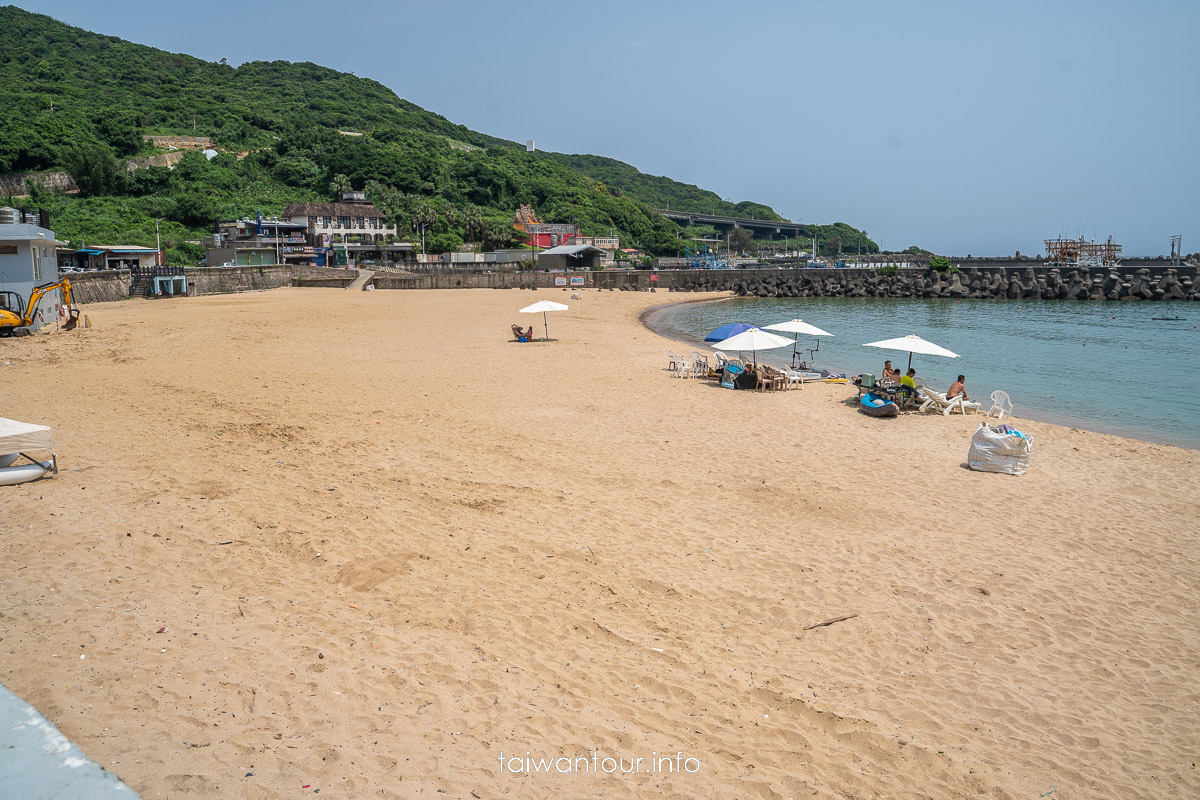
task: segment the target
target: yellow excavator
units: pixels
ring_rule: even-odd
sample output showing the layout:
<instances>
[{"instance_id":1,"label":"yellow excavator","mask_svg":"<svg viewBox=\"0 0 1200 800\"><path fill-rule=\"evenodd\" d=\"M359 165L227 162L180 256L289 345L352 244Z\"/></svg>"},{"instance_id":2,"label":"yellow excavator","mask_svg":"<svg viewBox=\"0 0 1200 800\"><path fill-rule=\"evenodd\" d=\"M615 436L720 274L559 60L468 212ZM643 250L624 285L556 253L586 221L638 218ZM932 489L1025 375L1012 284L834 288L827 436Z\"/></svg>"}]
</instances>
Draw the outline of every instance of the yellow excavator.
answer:
<instances>
[{"instance_id":1,"label":"yellow excavator","mask_svg":"<svg viewBox=\"0 0 1200 800\"><path fill-rule=\"evenodd\" d=\"M67 317L63 325L63 330L70 330L76 327L80 313L72 302L70 281L64 278L56 282L36 287L32 292L27 307L18 293L10 291L0 291L0 336L11 336L19 332L28 332L24 329L33 324L41 298L56 289L62 289L64 307L67 309Z\"/></svg>"}]
</instances>

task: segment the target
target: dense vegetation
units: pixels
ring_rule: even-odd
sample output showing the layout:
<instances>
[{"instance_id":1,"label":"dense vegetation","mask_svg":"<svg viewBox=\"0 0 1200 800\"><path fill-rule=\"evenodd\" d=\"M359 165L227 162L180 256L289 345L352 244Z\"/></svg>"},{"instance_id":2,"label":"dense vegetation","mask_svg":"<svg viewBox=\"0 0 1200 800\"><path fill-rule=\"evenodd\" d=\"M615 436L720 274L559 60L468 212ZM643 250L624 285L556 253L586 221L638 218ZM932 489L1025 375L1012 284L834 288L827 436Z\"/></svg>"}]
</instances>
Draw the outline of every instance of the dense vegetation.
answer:
<instances>
[{"instance_id":1,"label":"dense vegetation","mask_svg":"<svg viewBox=\"0 0 1200 800\"><path fill-rule=\"evenodd\" d=\"M530 203L546 222L578 221L584 233L601 234L615 228L629 245L657 254L676 254L684 243L679 228L656 213L655 207L712 209L739 216L779 219L772 209L755 203L728 204L712 193L665 178L644 175L629 165L598 157L526 152L521 146L464 128L404 100L377 82L308 63L252 62L235 68L99 35L10 6L0 8L0 173L65 169L81 188L78 198L40 193L19 203L51 208L57 235L75 242L153 244L156 218L171 261L193 261L201 255L196 244L217 218L279 213L286 203L319 200L347 187L366 190L411 239L416 225L425 225L428 250L456 249L468 240L493 245L510 243L512 215L519 204ZM222 153L210 161L192 152L173 168L125 169L125 159L156 153L145 134L207 135ZM837 240L846 251L862 236L865 252L875 248L861 233L841 224L813 230L828 250Z\"/></svg>"},{"instance_id":2,"label":"dense vegetation","mask_svg":"<svg viewBox=\"0 0 1200 800\"><path fill-rule=\"evenodd\" d=\"M601 156L548 153L548 157L582 172L622 194L655 207L756 219L784 221L774 210L767 206L749 201L737 203L728 202L715 193L692 185L680 183L665 177L644 174L629 164Z\"/></svg>"}]
</instances>

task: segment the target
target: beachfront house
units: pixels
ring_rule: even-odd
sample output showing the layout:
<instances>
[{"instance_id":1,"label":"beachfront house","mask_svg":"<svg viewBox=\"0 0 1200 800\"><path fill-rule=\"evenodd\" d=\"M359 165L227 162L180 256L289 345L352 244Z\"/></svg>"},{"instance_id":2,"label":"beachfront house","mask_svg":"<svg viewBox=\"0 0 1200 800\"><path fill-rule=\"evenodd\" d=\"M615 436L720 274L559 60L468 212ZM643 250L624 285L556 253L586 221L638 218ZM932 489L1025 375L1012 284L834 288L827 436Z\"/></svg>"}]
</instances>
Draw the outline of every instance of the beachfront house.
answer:
<instances>
[{"instance_id":1,"label":"beachfront house","mask_svg":"<svg viewBox=\"0 0 1200 800\"><path fill-rule=\"evenodd\" d=\"M0 224L0 299L10 311L23 312L35 287L59 281L56 249L59 243L51 230L34 224L19 223L15 224ZM44 325L54 321L63 300L57 289L43 297L30 329L35 331ZM15 292L19 299L14 297L2 292Z\"/></svg>"},{"instance_id":2,"label":"beachfront house","mask_svg":"<svg viewBox=\"0 0 1200 800\"><path fill-rule=\"evenodd\" d=\"M560 245L538 253L538 268L551 271L580 271L600 269L606 261L610 258L610 254L606 251L591 245Z\"/></svg>"},{"instance_id":3,"label":"beachfront house","mask_svg":"<svg viewBox=\"0 0 1200 800\"><path fill-rule=\"evenodd\" d=\"M131 245L85 245L74 251L70 258L73 268L79 270L128 269L156 266L159 254L155 248ZM58 259L61 263L65 258L61 254Z\"/></svg>"},{"instance_id":4,"label":"beachfront house","mask_svg":"<svg viewBox=\"0 0 1200 800\"><path fill-rule=\"evenodd\" d=\"M571 245L590 245L608 252L610 261L614 258L616 251L620 249L620 237L616 236L594 236L575 235L570 236L566 244Z\"/></svg>"},{"instance_id":5,"label":"beachfront house","mask_svg":"<svg viewBox=\"0 0 1200 800\"><path fill-rule=\"evenodd\" d=\"M305 223L285 219L256 217L230 221L218 222L216 233L204 239L207 266L268 266L280 264L305 265L312 263L315 258L314 249L307 243L307 227Z\"/></svg>"},{"instance_id":6,"label":"beachfront house","mask_svg":"<svg viewBox=\"0 0 1200 800\"><path fill-rule=\"evenodd\" d=\"M281 218L306 226L307 242L314 250L317 262L333 266L353 266L367 262L375 264L407 263L413 260L414 246L410 243L396 241L399 233L396 224L364 196L364 192L345 192L340 203L299 203L286 206Z\"/></svg>"}]
</instances>

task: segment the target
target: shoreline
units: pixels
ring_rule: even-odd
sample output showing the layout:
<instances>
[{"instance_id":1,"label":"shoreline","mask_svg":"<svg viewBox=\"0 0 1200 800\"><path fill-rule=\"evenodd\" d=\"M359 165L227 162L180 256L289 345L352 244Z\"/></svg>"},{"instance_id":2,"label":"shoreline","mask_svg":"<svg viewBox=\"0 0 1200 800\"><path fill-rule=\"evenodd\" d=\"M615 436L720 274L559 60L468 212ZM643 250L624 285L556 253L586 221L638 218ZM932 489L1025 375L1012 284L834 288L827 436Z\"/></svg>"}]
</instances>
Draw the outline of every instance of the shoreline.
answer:
<instances>
[{"instance_id":1,"label":"shoreline","mask_svg":"<svg viewBox=\"0 0 1200 800\"><path fill-rule=\"evenodd\" d=\"M1200 451L1200 442L1187 442L1169 441L1163 436L1153 431L1072 417L1029 405L1023 405L1022 410L1029 412L1016 415L1016 419L1027 419L1054 425L1062 428L1083 430L1147 443L1173 447L1196 452ZM691 347L712 351L712 343L696 339L681 331L666 324L673 310L683 306L715 303L733 299L746 299L721 293L720 297L706 297L653 306L648 308L639 315L639 322L649 330L666 339L683 343ZM769 363L774 360L764 351L763 360ZM831 371L838 372L839 368L835 366Z\"/></svg>"}]
</instances>

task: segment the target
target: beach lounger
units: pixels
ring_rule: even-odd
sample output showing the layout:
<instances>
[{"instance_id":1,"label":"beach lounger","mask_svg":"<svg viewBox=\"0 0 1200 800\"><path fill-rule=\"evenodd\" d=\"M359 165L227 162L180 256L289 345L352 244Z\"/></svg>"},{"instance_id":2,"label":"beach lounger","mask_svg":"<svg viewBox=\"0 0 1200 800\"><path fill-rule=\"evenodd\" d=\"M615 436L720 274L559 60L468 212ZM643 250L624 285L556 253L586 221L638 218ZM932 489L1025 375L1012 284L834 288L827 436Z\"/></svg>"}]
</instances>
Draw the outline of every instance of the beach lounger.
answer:
<instances>
[{"instance_id":1,"label":"beach lounger","mask_svg":"<svg viewBox=\"0 0 1200 800\"><path fill-rule=\"evenodd\" d=\"M925 387L919 391L923 402L919 407L919 411L934 411L947 416L957 407L961 404L961 396L949 400L944 393Z\"/></svg>"},{"instance_id":2,"label":"beach lounger","mask_svg":"<svg viewBox=\"0 0 1200 800\"><path fill-rule=\"evenodd\" d=\"M977 412L982 404L972 401L966 401L960 396L950 399L943 393L925 387L919 391L923 394L924 400L919 410L924 411L928 410L941 412L945 417L957 408L964 416L968 411Z\"/></svg>"}]
</instances>

